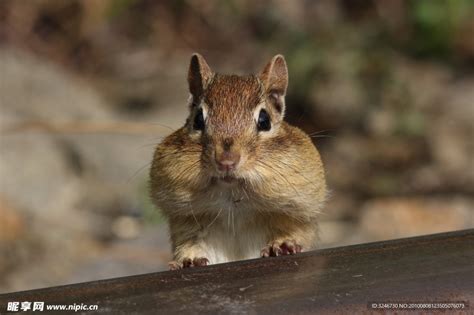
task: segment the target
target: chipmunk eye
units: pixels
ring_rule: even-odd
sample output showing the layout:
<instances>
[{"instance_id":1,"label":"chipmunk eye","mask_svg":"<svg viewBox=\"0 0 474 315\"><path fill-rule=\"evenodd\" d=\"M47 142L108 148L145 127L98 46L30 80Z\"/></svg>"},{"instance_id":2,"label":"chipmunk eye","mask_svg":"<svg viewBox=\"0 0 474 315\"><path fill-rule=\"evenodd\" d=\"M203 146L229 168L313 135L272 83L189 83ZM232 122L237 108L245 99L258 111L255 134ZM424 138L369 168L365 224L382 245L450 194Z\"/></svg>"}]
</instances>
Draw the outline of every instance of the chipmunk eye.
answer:
<instances>
[{"instance_id":1,"label":"chipmunk eye","mask_svg":"<svg viewBox=\"0 0 474 315\"><path fill-rule=\"evenodd\" d=\"M270 117L266 110L265 109L261 109L261 111L260 111L257 123L257 127L258 131L269 131L271 128L271 124Z\"/></svg>"},{"instance_id":2,"label":"chipmunk eye","mask_svg":"<svg viewBox=\"0 0 474 315\"><path fill-rule=\"evenodd\" d=\"M193 128L196 130L204 130L205 124L202 108L200 108L196 114L194 119Z\"/></svg>"}]
</instances>

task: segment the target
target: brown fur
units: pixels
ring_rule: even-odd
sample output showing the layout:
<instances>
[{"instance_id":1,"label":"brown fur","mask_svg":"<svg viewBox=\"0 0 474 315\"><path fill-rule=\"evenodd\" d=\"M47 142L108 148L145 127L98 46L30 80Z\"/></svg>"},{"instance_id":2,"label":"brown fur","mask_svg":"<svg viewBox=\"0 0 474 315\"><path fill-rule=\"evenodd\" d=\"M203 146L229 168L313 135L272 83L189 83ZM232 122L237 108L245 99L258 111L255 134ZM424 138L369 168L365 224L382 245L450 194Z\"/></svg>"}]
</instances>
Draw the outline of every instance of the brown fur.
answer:
<instances>
[{"instance_id":1,"label":"brown fur","mask_svg":"<svg viewBox=\"0 0 474 315\"><path fill-rule=\"evenodd\" d=\"M315 247L317 239L317 216L325 200L326 190L323 167L318 153L310 138L303 131L284 122L284 97L288 80L286 66L282 56L275 56L260 76L241 76L213 74L200 55L192 59L188 78L192 95L190 115L185 126L168 136L156 149L150 173L152 199L168 219L175 260L182 266L183 260L205 257L212 263L257 257L256 249L275 243L280 244L287 240L292 240L307 250ZM242 156L237 169L224 174L216 169L216 158L224 152L234 152ZM257 132L255 117L262 105L271 116L272 128L269 132ZM206 111L206 131L193 130L193 121L200 108ZM233 180L231 184L222 183L223 176L231 176ZM201 74L199 69L204 69L205 73Z\"/></svg>"}]
</instances>

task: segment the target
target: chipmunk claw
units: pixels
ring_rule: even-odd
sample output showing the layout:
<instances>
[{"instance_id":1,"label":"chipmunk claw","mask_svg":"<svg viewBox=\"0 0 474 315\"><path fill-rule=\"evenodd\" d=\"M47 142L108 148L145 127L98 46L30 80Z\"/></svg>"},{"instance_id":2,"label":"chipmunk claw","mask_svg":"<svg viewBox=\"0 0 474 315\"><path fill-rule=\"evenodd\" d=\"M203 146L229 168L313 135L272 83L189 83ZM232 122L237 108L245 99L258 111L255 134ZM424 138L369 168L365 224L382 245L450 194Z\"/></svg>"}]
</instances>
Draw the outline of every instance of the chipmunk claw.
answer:
<instances>
[{"instance_id":1,"label":"chipmunk claw","mask_svg":"<svg viewBox=\"0 0 474 315\"><path fill-rule=\"evenodd\" d=\"M193 259L187 258L183 259L181 263L177 261L172 261L168 264L170 270L180 270L180 269L196 267L206 266L209 264L209 260L207 258L203 257L197 257Z\"/></svg>"},{"instance_id":2,"label":"chipmunk claw","mask_svg":"<svg viewBox=\"0 0 474 315\"><path fill-rule=\"evenodd\" d=\"M203 257L198 257L200 258L194 258L193 261L193 265L196 266L200 267L201 266L207 266L209 264L209 260L207 258Z\"/></svg>"},{"instance_id":3,"label":"chipmunk claw","mask_svg":"<svg viewBox=\"0 0 474 315\"><path fill-rule=\"evenodd\" d=\"M281 249L283 254L286 255L292 255L298 253L300 253L302 250L302 246L296 243L295 241L291 240L285 240L280 246Z\"/></svg>"},{"instance_id":4,"label":"chipmunk claw","mask_svg":"<svg viewBox=\"0 0 474 315\"><path fill-rule=\"evenodd\" d=\"M169 270L178 270L182 269L182 264L178 263L180 262L174 261L172 261L168 263Z\"/></svg>"},{"instance_id":5,"label":"chipmunk claw","mask_svg":"<svg viewBox=\"0 0 474 315\"><path fill-rule=\"evenodd\" d=\"M286 240L282 242L276 242L276 241L269 244L261 250L261 254L260 252L261 257L273 257L287 255L291 255L302 252L302 246L298 244L293 240Z\"/></svg>"}]
</instances>

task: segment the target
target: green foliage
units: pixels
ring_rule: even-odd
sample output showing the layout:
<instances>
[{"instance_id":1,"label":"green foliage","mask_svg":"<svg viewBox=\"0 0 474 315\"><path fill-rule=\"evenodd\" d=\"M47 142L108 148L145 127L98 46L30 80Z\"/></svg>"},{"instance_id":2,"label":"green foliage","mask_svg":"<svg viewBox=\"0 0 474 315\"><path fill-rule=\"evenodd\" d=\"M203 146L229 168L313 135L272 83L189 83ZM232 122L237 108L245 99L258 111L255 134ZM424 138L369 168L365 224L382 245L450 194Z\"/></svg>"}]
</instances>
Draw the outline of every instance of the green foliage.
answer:
<instances>
[{"instance_id":1,"label":"green foliage","mask_svg":"<svg viewBox=\"0 0 474 315\"><path fill-rule=\"evenodd\" d=\"M426 128L426 124L425 120L426 120L422 113L414 110L407 110L397 114L397 123L396 127L395 134L408 137L413 136L423 136Z\"/></svg>"},{"instance_id":2,"label":"green foliage","mask_svg":"<svg viewBox=\"0 0 474 315\"><path fill-rule=\"evenodd\" d=\"M296 39L293 44L289 47L287 52L285 53L290 71L292 85L291 89L292 93L299 95L307 95L314 84L314 80L318 77L318 70L321 65L322 61L321 51L316 48L313 41L301 39Z\"/></svg>"},{"instance_id":3,"label":"green foliage","mask_svg":"<svg viewBox=\"0 0 474 315\"><path fill-rule=\"evenodd\" d=\"M389 173L382 173L377 174L372 177L368 184L373 194L380 195L389 195L395 191L399 190L399 183L397 179L393 174Z\"/></svg>"},{"instance_id":4,"label":"green foliage","mask_svg":"<svg viewBox=\"0 0 474 315\"><path fill-rule=\"evenodd\" d=\"M450 55L453 47L454 35L461 24L472 15L472 11L474 8L474 1L470 0L419 0L412 3L411 17L415 32L410 45L415 54L422 57L427 56L446 58Z\"/></svg>"},{"instance_id":5,"label":"green foliage","mask_svg":"<svg viewBox=\"0 0 474 315\"><path fill-rule=\"evenodd\" d=\"M137 2L137 0L115 0L110 3L110 7L108 9L108 13L109 17L115 17L119 16L128 10L129 10L129 8L133 6L133 4Z\"/></svg>"}]
</instances>

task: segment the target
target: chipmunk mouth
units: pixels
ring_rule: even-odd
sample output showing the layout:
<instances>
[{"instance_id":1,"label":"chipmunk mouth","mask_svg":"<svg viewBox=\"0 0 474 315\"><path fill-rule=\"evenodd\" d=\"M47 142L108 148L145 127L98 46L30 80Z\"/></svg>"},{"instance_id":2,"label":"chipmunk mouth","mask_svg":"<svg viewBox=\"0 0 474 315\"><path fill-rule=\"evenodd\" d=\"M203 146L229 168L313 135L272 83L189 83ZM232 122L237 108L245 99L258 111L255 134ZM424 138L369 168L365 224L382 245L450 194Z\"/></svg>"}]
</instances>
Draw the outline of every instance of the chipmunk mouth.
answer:
<instances>
[{"instance_id":1,"label":"chipmunk mouth","mask_svg":"<svg viewBox=\"0 0 474 315\"><path fill-rule=\"evenodd\" d=\"M238 178L232 174L224 174L217 176L213 177L214 181L218 183L222 183L226 185L233 184L237 182L238 182Z\"/></svg>"},{"instance_id":2,"label":"chipmunk mouth","mask_svg":"<svg viewBox=\"0 0 474 315\"><path fill-rule=\"evenodd\" d=\"M220 178L220 180L221 180L227 183L231 183L237 180L237 178L231 175L225 175L225 176Z\"/></svg>"}]
</instances>

